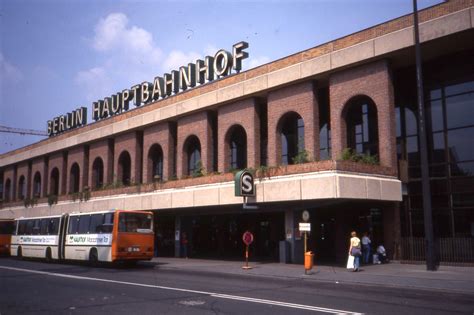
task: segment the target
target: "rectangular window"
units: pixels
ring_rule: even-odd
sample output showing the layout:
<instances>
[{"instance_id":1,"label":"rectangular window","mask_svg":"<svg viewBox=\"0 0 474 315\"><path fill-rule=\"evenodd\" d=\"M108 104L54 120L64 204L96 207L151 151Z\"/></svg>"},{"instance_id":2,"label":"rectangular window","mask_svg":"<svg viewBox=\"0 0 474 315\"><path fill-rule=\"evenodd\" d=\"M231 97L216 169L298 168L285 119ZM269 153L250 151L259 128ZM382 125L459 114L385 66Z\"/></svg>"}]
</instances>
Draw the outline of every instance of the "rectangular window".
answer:
<instances>
[{"instance_id":1,"label":"rectangular window","mask_svg":"<svg viewBox=\"0 0 474 315\"><path fill-rule=\"evenodd\" d=\"M16 235L25 235L26 233L27 221L25 220L21 220L20 222L19 220L18 227L18 234Z\"/></svg>"},{"instance_id":2,"label":"rectangular window","mask_svg":"<svg viewBox=\"0 0 474 315\"><path fill-rule=\"evenodd\" d=\"M440 131L444 129L443 118L442 100L436 100L436 101L432 101L429 103L427 103L431 105L427 108L427 113L429 124L431 128L431 131L435 132L436 131Z\"/></svg>"},{"instance_id":3,"label":"rectangular window","mask_svg":"<svg viewBox=\"0 0 474 315\"><path fill-rule=\"evenodd\" d=\"M450 164L451 175L452 176L474 176L474 162L463 162L461 163Z\"/></svg>"},{"instance_id":4,"label":"rectangular window","mask_svg":"<svg viewBox=\"0 0 474 315\"><path fill-rule=\"evenodd\" d=\"M79 216L73 216L69 217L69 225L68 234L77 234L78 232L79 220Z\"/></svg>"},{"instance_id":5,"label":"rectangular window","mask_svg":"<svg viewBox=\"0 0 474 315\"><path fill-rule=\"evenodd\" d=\"M13 233L14 229L14 222L8 221L4 221L6 222L0 222L0 234L9 235Z\"/></svg>"},{"instance_id":6,"label":"rectangular window","mask_svg":"<svg viewBox=\"0 0 474 315\"><path fill-rule=\"evenodd\" d=\"M48 227L49 221L51 220L47 219L41 219L40 226L40 234L43 235L47 235L48 233L47 229Z\"/></svg>"},{"instance_id":7,"label":"rectangular window","mask_svg":"<svg viewBox=\"0 0 474 315\"><path fill-rule=\"evenodd\" d=\"M448 129L455 128L470 126L474 125L474 92L470 93L446 98L446 105L447 127Z\"/></svg>"},{"instance_id":8,"label":"rectangular window","mask_svg":"<svg viewBox=\"0 0 474 315\"><path fill-rule=\"evenodd\" d=\"M104 216L104 222L102 228L101 227L102 233L112 233L113 229L114 221L114 213L106 213Z\"/></svg>"},{"instance_id":9,"label":"rectangular window","mask_svg":"<svg viewBox=\"0 0 474 315\"><path fill-rule=\"evenodd\" d=\"M446 96L449 96L464 93L471 91L474 91L474 81L466 81L468 82L463 82L458 84L450 85L445 87L445 92Z\"/></svg>"},{"instance_id":10,"label":"rectangular window","mask_svg":"<svg viewBox=\"0 0 474 315\"><path fill-rule=\"evenodd\" d=\"M119 218L119 232L142 232L140 231L147 232L152 231L152 216L147 214L137 213L125 213L121 212Z\"/></svg>"},{"instance_id":11,"label":"rectangular window","mask_svg":"<svg viewBox=\"0 0 474 315\"><path fill-rule=\"evenodd\" d=\"M53 218L49 220L48 225L48 235L57 235L59 231L59 226L60 218Z\"/></svg>"},{"instance_id":12,"label":"rectangular window","mask_svg":"<svg viewBox=\"0 0 474 315\"><path fill-rule=\"evenodd\" d=\"M32 235L33 233L34 220L27 220L26 223L25 235Z\"/></svg>"},{"instance_id":13,"label":"rectangular window","mask_svg":"<svg viewBox=\"0 0 474 315\"><path fill-rule=\"evenodd\" d=\"M35 235L39 235L40 233L40 221L41 220L38 219L34 220L34 226L33 224L32 234Z\"/></svg>"},{"instance_id":14,"label":"rectangular window","mask_svg":"<svg viewBox=\"0 0 474 315\"><path fill-rule=\"evenodd\" d=\"M474 127L467 128L452 130L448 131L448 145L450 160L452 162L457 162L474 160L473 140L474 138Z\"/></svg>"},{"instance_id":15,"label":"rectangular window","mask_svg":"<svg viewBox=\"0 0 474 315\"><path fill-rule=\"evenodd\" d=\"M104 217L104 215L102 214L95 214L91 216L91 219L89 233L95 234L102 233L102 228Z\"/></svg>"},{"instance_id":16,"label":"rectangular window","mask_svg":"<svg viewBox=\"0 0 474 315\"><path fill-rule=\"evenodd\" d=\"M79 221L78 233L81 234L85 234L89 233L89 227L91 219L91 216L89 215L81 215Z\"/></svg>"}]
</instances>

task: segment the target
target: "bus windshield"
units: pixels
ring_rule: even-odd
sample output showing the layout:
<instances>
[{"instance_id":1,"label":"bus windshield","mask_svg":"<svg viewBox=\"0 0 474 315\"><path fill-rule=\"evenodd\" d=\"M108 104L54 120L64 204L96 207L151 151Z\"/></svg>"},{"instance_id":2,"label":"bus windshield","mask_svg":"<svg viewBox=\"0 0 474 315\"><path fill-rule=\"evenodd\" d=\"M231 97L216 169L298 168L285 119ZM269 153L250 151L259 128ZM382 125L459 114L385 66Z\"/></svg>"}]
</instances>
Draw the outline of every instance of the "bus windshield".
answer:
<instances>
[{"instance_id":1,"label":"bus windshield","mask_svg":"<svg viewBox=\"0 0 474 315\"><path fill-rule=\"evenodd\" d=\"M0 221L0 234L4 234L9 235L13 234L14 229L15 225L13 221Z\"/></svg>"},{"instance_id":2,"label":"bus windshield","mask_svg":"<svg viewBox=\"0 0 474 315\"><path fill-rule=\"evenodd\" d=\"M152 215L144 213L136 213L130 212L132 213L121 212L119 215L119 232L145 233L152 233Z\"/></svg>"}]
</instances>

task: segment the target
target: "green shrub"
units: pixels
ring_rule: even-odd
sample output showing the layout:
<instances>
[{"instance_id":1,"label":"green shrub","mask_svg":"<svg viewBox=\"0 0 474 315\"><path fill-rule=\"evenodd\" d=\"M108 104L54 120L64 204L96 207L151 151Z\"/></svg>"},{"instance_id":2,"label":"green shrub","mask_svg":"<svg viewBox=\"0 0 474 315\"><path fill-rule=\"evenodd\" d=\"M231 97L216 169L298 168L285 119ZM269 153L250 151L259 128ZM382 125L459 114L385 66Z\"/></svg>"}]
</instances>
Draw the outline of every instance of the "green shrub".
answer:
<instances>
[{"instance_id":1,"label":"green shrub","mask_svg":"<svg viewBox=\"0 0 474 315\"><path fill-rule=\"evenodd\" d=\"M362 154L354 152L351 148L345 148L342 152L341 156L341 160L343 160L357 162L374 165L379 164L378 155Z\"/></svg>"},{"instance_id":2,"label":"green shrub","mask_svg":"<svg viewBox=\"0 0 474 315\"><path fill-rule=\"evenodd\" d=\"M295 164L299 164L308 163L310 160L308 152L305 150L301 150L296 156L292 158L293 163Z\"/></svg>"}]
</instances>

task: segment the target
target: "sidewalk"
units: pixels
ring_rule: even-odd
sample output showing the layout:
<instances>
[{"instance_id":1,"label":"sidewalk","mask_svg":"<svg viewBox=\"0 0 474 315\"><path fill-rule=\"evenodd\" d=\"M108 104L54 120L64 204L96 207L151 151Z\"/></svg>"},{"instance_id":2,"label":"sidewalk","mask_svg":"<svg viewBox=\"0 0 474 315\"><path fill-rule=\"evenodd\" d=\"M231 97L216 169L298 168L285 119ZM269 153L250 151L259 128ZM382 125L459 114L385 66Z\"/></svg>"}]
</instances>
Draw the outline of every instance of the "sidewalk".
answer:
<instances>
[{"instance_id":1,"label":"sidewalk","mask_svg":"<svg viewBox=\"0 0 474 315\"><path fill-rule=\"evenodd\" d=\"M306 276L303 265L257 262L248 262L252 269L246 270L242 269L244 262L234 261L171 258L157 257L152 260L157 264L159 269L170 270L177 270L229 274L235 275L267 277L285 279L299 279L307 281L319 281L337 283L372 285L379 285L403 288L409 288L450 292L465 293L474 295L474 267L462 267L440 266L436 272L427 271L425 265L412 265L393 262L382 265L372 265L362 266L360 272L353 272L341 267L325 266L315 266Z\"/></svg>"}]
</instances>

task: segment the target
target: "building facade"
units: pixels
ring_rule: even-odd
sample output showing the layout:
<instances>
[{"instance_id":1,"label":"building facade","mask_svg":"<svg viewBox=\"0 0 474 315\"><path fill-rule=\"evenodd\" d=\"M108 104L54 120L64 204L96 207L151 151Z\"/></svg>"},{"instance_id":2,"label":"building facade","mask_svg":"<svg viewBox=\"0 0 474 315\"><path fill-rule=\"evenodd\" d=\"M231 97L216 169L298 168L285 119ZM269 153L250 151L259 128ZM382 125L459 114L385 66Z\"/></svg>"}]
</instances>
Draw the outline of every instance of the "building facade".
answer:
<instances>
[{"instance_id":1,"label":"building facade","mask_svg":"<svg viewBox=\"0 0 474 315\"><path fill-rule=\"evenodd\" d=\"M180 237L185 233L189 241L189 255L196 257L241 257L243 253L242 233L248 230L254 233L255 239L250 255L258 259L301 263L303 257L303 240L298 228L303 210L309 210L311 227L308 247L315 252L317 261L341 262L346 259L349 235L352 230L371 233L373 244L384 244L392 258L408 260L424 260L422 210L413 31L413 15L407 15L264 65L177 93L163 99L67 132L0 156L0 218L24 217L80 211L99 211L113 208L149 210L156 213L157 248L160 255L179 256L181 251ZM474 2L455 0L420 11L420 34L422 43L430 175L435 232L439 259L443 262L474 263L474 157L472 149L474 130ZM233 172L244 168L252 170L256 179L256 196L247 200L253 207L244 207L243 198L234 196Z\"/></svg>"}]
</instances>

